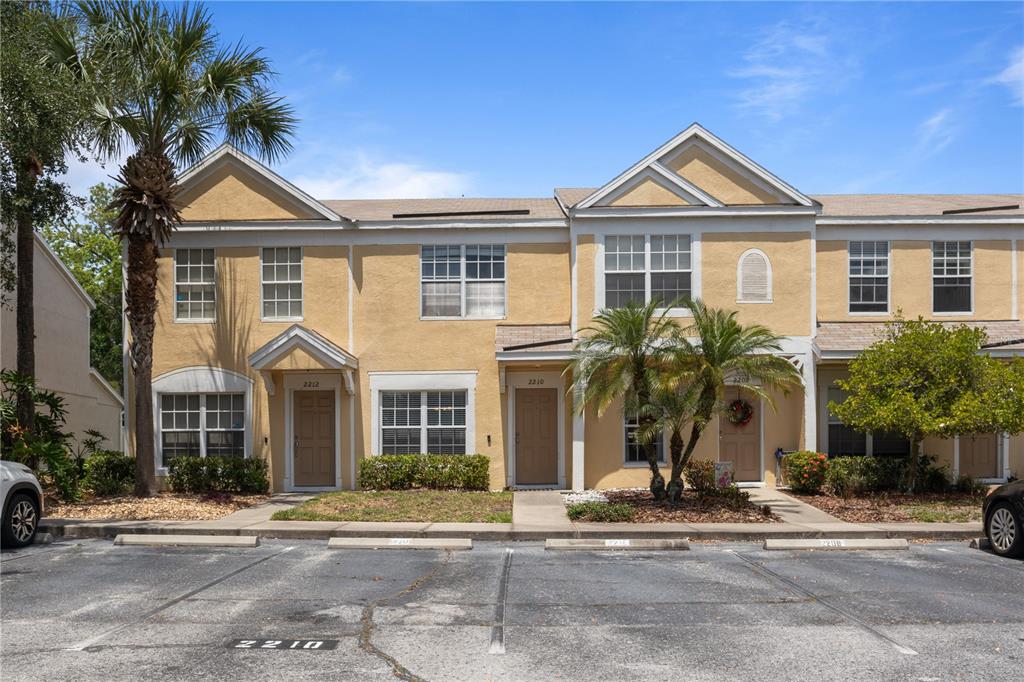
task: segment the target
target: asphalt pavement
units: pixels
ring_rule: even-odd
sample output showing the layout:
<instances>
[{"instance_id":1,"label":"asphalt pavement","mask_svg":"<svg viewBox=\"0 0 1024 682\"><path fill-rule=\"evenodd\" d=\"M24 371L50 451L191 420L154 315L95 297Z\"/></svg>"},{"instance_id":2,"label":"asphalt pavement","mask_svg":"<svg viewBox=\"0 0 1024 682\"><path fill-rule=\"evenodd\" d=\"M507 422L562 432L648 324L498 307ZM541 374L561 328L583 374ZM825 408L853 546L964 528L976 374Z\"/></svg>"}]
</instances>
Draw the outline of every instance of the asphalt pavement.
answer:
<instances>
[{"instance_id":1,"label":"asphalt pavement","mask_svg":"<svg viewBox=\"0 0 1024 682\"><path fill-rule=\"evenodd\" d=\"M544 551L542 543L477 543L471 551L397 550L328 550L324 541L266 541L256 548L116 547L109 540L91 539L34 546L0 556L0 675L5 681L166 679L497 680L1021 680L1024 669L1024 562L1004 559L957 542L913 544L908 552L766 552L756 544L698 544L684 552Z\"/></svg>"}]
</instances>

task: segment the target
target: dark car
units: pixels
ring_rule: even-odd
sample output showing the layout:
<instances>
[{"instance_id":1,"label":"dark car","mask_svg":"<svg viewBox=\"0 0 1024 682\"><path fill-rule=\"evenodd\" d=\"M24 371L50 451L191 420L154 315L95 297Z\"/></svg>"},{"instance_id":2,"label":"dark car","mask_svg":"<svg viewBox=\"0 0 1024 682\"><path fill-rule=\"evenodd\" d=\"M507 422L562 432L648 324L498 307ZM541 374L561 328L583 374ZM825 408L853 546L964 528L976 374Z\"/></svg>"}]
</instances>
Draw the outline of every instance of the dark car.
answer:
<instances>
[{"instance_id":1,"label":"dark car","mask_svg":"<svg viewBox=\"0 0 1024 682\"><path fill-rule=\"evenodd\" d=\"M983 504L984 528L992 550L999 555L1017 557L1024 556L1024 480L1018 480L999 487L988 495Z\"/></svg>"}]
</instances>

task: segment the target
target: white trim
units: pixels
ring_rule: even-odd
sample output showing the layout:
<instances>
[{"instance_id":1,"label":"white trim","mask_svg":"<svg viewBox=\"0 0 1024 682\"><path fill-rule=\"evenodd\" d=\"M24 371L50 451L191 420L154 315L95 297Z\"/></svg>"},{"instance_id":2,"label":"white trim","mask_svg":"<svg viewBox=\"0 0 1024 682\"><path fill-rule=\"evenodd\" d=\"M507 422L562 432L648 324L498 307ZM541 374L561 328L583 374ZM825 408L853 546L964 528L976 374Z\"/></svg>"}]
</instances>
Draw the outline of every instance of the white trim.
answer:
<instances>
[{"instance_id":1,"label":"white trim","mask_svg":"<svg viewBox=\"0 0 1024 682\"><path fill-rule=\"evenodd\" d=\"M1010 438L1009 434L1004 432L1002 435L1002 466L1003 470L1002 475L1002 483L1008 480L1012 474L1010 467L1010 461L1009 457L1010 453Z\"/></svg>"},{"instance_id":2,"label":"white trim","mask_svg":"<svg viewBox=\"0 0 1024 682\"><path fill-rule=\"evenodd\" d=\"M978 215L950 216L926 216L916 215L902 216L898 215L878 216L818 216L817 221L820 226L831 228L841 226L913 225L937 225L950 227L967 225L972 226L988 225L993 227L1009 225L1024 224L1024 216L1017 215L979 217Z\"/></svg>"},{"instance_id":3,"label":"white trim","mask_svg":"<svg viewBox=\"0 0 1024 682\"><path fill-rule=\"evenodd\" d=\"M416 391L467 390L466 417L466 454L477 453L475 433L475 391L478 371L377 371L368 373L371 401L371 442L370 455L380 455L380 391Z\"/></svg>"},{"instance_id":4,"label":"white trim","mask_svg":"<svg viewBox=\"0 0 1024 682\"><path fill-rule=\"evenodd\" d=\"M507 362L528 361L532 362L551 361L568 361L574 358L573 351L569 350L557 351L549 351L545 352L541 347L536 349L526 349L519 351L502 351L496 352L496 360L500 362Z\"/></svg>"},{"instance_id":5,"label":"white trim","mask_svg":"<svg viewBox=\"0 0 1024 682\"><path fill-rule=\"evenodd\" d=\"M332 369L354 369L358 367L358 360L348 352L298 324L294 324L286 330L249 355L248 360L251 367L257 370L269 369L274 362L296 348L301 348Z\"/></svg>"},{"instance_id":6,"label":"white trim","mask_svg":"<svg viewBox=\"0 0 1024 682\"><path fill-rule=\"evenodd\" d=\"M602 219L615 218L742 218L787 217L801 216L814 219L815 213L813 209L789 205L758 205L756 206L730 206L718 209L713 207L693 206L636 208L624 207L596 207L585 209L573 209L574 218ZM734 228L730 231L738 231Z\"/></svg>"},{"instance_id":7,"label":"white trim","mask_svg":"<svg viewBox=\"0 0 1024 682\"><path fill-rule=\"evenodd\" d=\"M341 471L342 465L341 442L342 438L341 425L341 376L336 373L317 373L303 372L291 373L285 372L283 382L285 393L285 473L283 484L284 491L320 492L341 489ZM294 413L294 393L301 390L314 391L334 391L335 423L335 486L298 486L294 484ZM313 388L302 386L308 382L317 382L325 385Z\"/></svg>"},{"instance_id":8,"label":"white trim","mask_svg":"<svg viewBox=\"0 0 1024 682\"><path fill-rule=\"evenodd\" d=\"M35 244L40 249L44 256L50 260L74 291L83 301L87 306L90 312L95 310L96 306L95 302L78 281L68 267L57 255L45 239L38 232L34 232Z\"/></svg>"},{"instance_id":9,"label":"white trim","mask_svg":"<svg viewBox=\"0 0 1024 682\"><path fill-rule=\"evenodd\" d=\"M354 312L354 298L355 280L353 267L354 255L354 245L349 243L348 247L347 268L348 272L347 319L348 338L347 345L353 355L356 354L355 339Z\"/></svg>"},{"instance_id":10,"label":"white trim","mask_svg":"<svg viewBox=\"0 0 1024 682\"><path fill-rule=\"evenodd\" d=\"M89 374L105 391L109 395L114 398L119 405L123 408L124 406L124 401L122 397L109 383L94 367L89 367Z\"/></svg>"},{"instance_id":11,"label":"white trim","mask_svg":"<svg viewBox=\"0 0 1024 682\"><path fill-rule=\"evenodd\" d=\"M276 323L281 322L303 322L306 309L306 293L304 265L305 254L303 245L291 245L277 246L259 246L259 306L260 322ZM295 284L291 280L284 282L273 281L268 283L264 279L264 250L271 249L276 250L298 248L300 252L299 264L300 270L300 278L298 282L301 292L300 304L303 314L299 316L267 317L264 313L264 284ZM288 261L284 266L289 267L292 262ZM278 264L276 260L273 264L277 268Z\"/></svg>"},{"instance_id":12,"label":"white trim","mask_svg":"<svg viewBox=\"0 0 1024 682\"><path fill-rule=\"evenodd\" d=\"M682 199L688 206L703 206L722 207L722 204L698 188L655 161L651 165L628 178L602 198L600 207L624 209L635 208L650 208L650 206L643 207L626 205L615 207L614 202L630 193L646 180L650 180L663 189Z\"/></svg>"},{"instance_id":13,"label":"white trim","mask_svg":"<svg viewBox=\"0 0 1024 682\"><path fill-rule=\"evenodd\" d=\"M585 414L581 412L577 413L574 409L572 423L572 489L575 491L582 491L585 487Z\"/></svg>"},{"instance_id":14,"label":"white trim","mask_svg":"<svg viewBox=\"0 0 1024 682\"><path fill-rule=\"evenodd\" d=\"M578 274L578 260L579 238L570 226L570 242L571 300L570 323L570 335L574 337L577 331L579 323L578 314L578 295L579 291Z\"/></svg>"},{"instance_id":15,"label":"white trim","mask_svg":"<svg viewBox=\"0 0 1024 682\"><path fill-rule=\"evenodd\" d=\"M737 284L736 297L736 303L743 304L769 304L773 302L773 273L771 261L767 254L761 250L756 248L750 248L743 252L738 259L736 269L736 280ZM767 271L766 299L760 300L747 300L741 298L743 290L743 262L750 255L756 255L760 256L764 260Z\"/></svg>"},{"instance_id":16,"label":"white trim","mask_svg":"<svg viewBox=\"0 0 1024 682\"><path fill-rule=\"evenodd\" d=\"M356 441L355 437L356 431L356 412L357 408L356 403L357 397L354 393L348 398L349 434L350 479L350 489L356 490L358 486L357 478L356 453Z\"/></svg>"},{"instance_id":17,"label":"white trim","mask_svg":"<svg viewBox=\"0 0 1024 682\"><path fill-rule=\"evenodd\" d=\"M960 436L956 435L953 439L953 445L954 449L953 454L953 460L952 475L955 482L960 477Z\"/></svg>"},{"instance_id":18,"label":"white trim","mask_svg":"<svg viewBox=\"0 0 1024 682\"><path fill-rule=\"evenodd\" d=\"M654 161L649 166L650 169L659 174L667 180L675 185L685 193L690 195L700 203L713 207L722 208L724 204L697 186L691 183L681 176L667 168L658 161Z\"/></svg>"},{"instance_id":19,"label":"white trim","mask_svg":"<svg viewBox=\"0 0 1024 682\"><path fill-rule=\"evenodd\" d=\"M1018 295L1018 240L1014 238L1011 242L1011 319L1019 320Z\"/></svg>"},{"instance_id":20,"label":"white trim","mask_svg":"<svg viewBox=\"0 0 1024 682\"><path fill-rule=\"evenodd\" d=\"M516 466L515 417L516 389L521 388L525 389L536 388L555 388L557 395L557 488L565 489L565 378L560 372L523 372L509 375L507 379L507 411L508 435L506 442L508 460L507 485L511 487L549 487L554 484L542 484L519 486L516 482ZM530 380L538 380L545 383L529 385Z\"/></svg>"},{"instance_id":21,"label":"white trim","mask_svg":"<svg viewBox=\"0 0 1024 682\"><path fill-rule=\"evenodd\" d=\"M215 167L218 161L230 157L261 176L296 201L331 221L340 221L344 218L325 206L297 187L269 169L258 161L229 143L225 142L212 151L205 157L178 177L179 195L188 191L188 185L199 180Z\"/></svg>"},{"instance_id":22,"label":"white trim","mask_svg":"<svg viewBox=\"0 0 1024 682\"><path fill-rule=\"evenodd\" d=\"M163 374L153 380L151 386L154 428L154 465L157 476L166 476L168 472L167 468L162 466L162 452L160 395L172 393L179 394L244 393L245 414L244 421L244 455L247 459L253 456L253 380L245 375L218 367L202 366L194 366L177 369ZM200 418L200 428L202 429L203 414ZM206 448L201 439L201 449Z\"/></svg>"},{"instance_id":23,"label":"white trim","mask_svg":"<svg viewBox=\"0 0 1024 682\"><path fill-rule=\"evenodd\" d=\"M817 270L816 266L817 260L817 230L816 225L812 225L810 244L810 292L809 321L809 333L812 340L811 344L813 349L814 345L813 340L817 334Z\"/></svg>"}]
</instances>

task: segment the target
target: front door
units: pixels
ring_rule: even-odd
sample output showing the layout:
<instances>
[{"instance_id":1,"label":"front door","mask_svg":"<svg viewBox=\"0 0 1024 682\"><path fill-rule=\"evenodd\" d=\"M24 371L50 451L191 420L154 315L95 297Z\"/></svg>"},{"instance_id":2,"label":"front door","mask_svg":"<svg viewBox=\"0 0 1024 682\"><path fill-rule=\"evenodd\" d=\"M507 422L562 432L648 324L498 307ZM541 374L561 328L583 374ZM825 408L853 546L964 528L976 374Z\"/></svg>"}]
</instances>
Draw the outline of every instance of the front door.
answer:
<instances>
[{"instance_id":1,"label":"front door","mask_svg":"<svg viewBox=\"0 0 1024 682\"><path fill-rule=\"evenodd\" d=\"M335 396L333 391L295 391L293 398L294 411L293 432L294 486L331 487L336 485L335 404Z\"/></svg>"},{"instance_id":2,"label":"front door","mask_svg":"<svg viewBox=\"0 0 1024 682\"><path fill-rule=\"evenodd\" d=\"M976 478L996 478L998 473L998 438L996 434L973 434L959 437L959 452L960 474Z\"/></svg>"},{"instance_id":3,"label":"front door","mask_svg":"<svg viewBox=\"0 0 1024 682\"><path fill-rule=\"evenodd\" d=\"M740 390L734 387L726 387L725 394L726 406L739 399L744 400L754 408L750 420L745 424L734 424L724 416L720 417L720 435L719 462L733 462L735 482L757 482L762 480L760 430L760 416L757 402L748 396L743 396Z\"/></svg>"},{"instance_id":4,"label":"front door","mask_svg":"<svg viewBox=\"0 0 1024 682\"><path fill-rule=\"evenodd\" d=\"M558 479L558 388L531 388L527 389L516 389L515 400L515 474L517 485L558 485Z\"/></svg>"}]
</instances>

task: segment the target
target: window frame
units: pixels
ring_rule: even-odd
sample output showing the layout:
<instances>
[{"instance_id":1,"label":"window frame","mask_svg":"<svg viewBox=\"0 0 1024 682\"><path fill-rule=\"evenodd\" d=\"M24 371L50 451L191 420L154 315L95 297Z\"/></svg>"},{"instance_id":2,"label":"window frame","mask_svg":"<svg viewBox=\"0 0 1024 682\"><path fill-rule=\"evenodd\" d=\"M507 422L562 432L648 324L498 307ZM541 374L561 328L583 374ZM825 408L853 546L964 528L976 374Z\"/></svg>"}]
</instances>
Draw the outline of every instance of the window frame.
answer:
<instances>
[{"instance_id":1,"label":"window frame","mask_svg":"<svg viewBox=\"0 0 1024 682\"><path fill-rule=\"evenodd\" d=\"M198 457L203 458L223 455L207 455L207 432L238 432L242 434L242 452L241 459L247 459L251 457L251 448L247 438L249 413L248 409L246 392L237 390L213 391L178 391L171 390L158 393L157 412L156 421L158 425L157 440L160 445L158 450L159 464L158 469L168 470L168 465L164 460L163 432L186 433L199 432L199 452ZM166 429L163 425L163 401L165 397L177 397L180 396L195 396L199 397L198 412L199 421L197 429ZM242 424L240 428L220 428L212 429L207 426L207 398L212 395L221 396L240 396L242 401Z\"/></svg>"},{"instance_id":2,"label":"window frame","mask_svg":"<svg viewBox=\"0 0 1024 682\"><path fill-rule=\"evenodd\" d=\"M773 271L770 258L763 250L756 248L751 248L744 251L740 256L737 262L736 295L736 303L741 304L769 304L773 303ZM743 265L747 257L753 255L758 255L763 259L766 267L766 298L761 300L743 298Z\"/></svg>"},{"instance_id":3,"label":"window frame","mask_svg":"<svg viewBox=\"0 0 1024 682\"><path fill-rule=\"evenodd\" d=\"M947 240L939 240L931 240L930 244L931 248L931 313L936 316L963 316L974 315L975 307L975 294L974 279L975 265L974 258L975 252L973 239L964 240L959 239ZM964 243L968 244L970 273L966 277L969 281L969 309L962 311L935 311L935 290L937 279L948 279L965 277L962 275L935 275L935 269L936 261L935 244L943 244L958 243ZM942 257L944 263L949 257L944 253ZM959 256L953 260L960 260Z\"/></svg>"},{"instance_id":4,"label":"window frame","mask_svg":"<svg viewBox=\"0 0 1024 682\"><path fill-rule=\"evenodd\" d=\"M419 306L418 313L420 321L449 320L503 320L507 318L508 312L508 244L490 242L477 244L455 243L424 244L420 246L418 269L419 287ZM503 286L503 308L504 312L500 315L467 315L467 282L501 282ZM458 282L459 286L460 308L461 312L458 316L448 315L424 315L424 284L431 282L446 282L453 283ZM458 247L460 268L458 280L426 280L423 276L423 257L425 248ZM467 270L466 252L467 246L482 247L501 247L504 253L503 264L503 276L500 280L495 278L482 279L478 278L468 279Z\"/></svg>"},{"instance_id":5,"label":"window frame","mask_svg":"<svg viewBox=\"0 0 1024 682\"><path fill-rule=\"evenodd\" d=\"M699 235L694 232L675 232L657 231L638 233L631 233L627 231L601 235L600 248L597 253L598 267L594 282L599 288L599 295L595 296L595 308L599 309L607 307L607 274L639 274L640 270L609 270L606 266L607 242L609 238L626 238L643 237L644 266L643 270L644 280L644 305L651 300L652 290L652 277L653 273L688 273L690 277L690 298L697 298L700 294L698 283L698 266L700 254ZM688 269L664 269L656 271L652 269L651 237L686 237L689 241L689 252L690 263ZM658 307L657 312L664 312L670 316L691 316L691 311L685 307Z\"/></svg>"},{"instance_id":6,"label":"window frame","mask_svg":"<svg viewBox=\"0 0 1024 682\"><path fill-rule=\"evenodd\" d=\"M470 434L469 421L470 399L469 388L397 389L380 389L376 407L378 454L382 455L395 454L441 454L462 455L471 454L469 439ZM419 404L417 408L419 415L419 425L385 426L383 416L385 394L397 394L395 393L419 394ZM453 394L462 393L464 397L463 407L452 407L463 411L463 424L457 425L429 424L430 407L428 397L432 393L449 393ZM385 451L384 434L386 429L397 430L410 430L415 429L419 431L419 453L391 453ZM447 429L461 429L463 433L463 453L429 452L430 429L436 430Z\"/></svg>"},{"instance_id":7,"label":"window frame","mask_svg":"<svg viewBox=\"0 0 1024 682\"><path fill-rule=\"evenodd\" d=\"M892 308L892 241L880 239L856 239L847 241L847 284L846 288L847 298L847 314L853 316L888 316ZM865 242L886 243L886 309L882 311L852 311L853 302L850 295L850 290L854 277L858 278L872 277L877 279L877 275L868 276L862 275L855 276L851 273L852 261L852 243L867 243Z\"/></svg>"},{"instance_id":8,"label":"window frame","mask_svg":"<svg viewBox=\"0 0 1024 682\"><path fill-rule=\"evenodd\" d=\"M172 317L174 323L191 324L208 324L216 322L217 290L217 257L216 248L196 247L194 248L174 248L172 256L173 282L173 304ZM212 255L213 275L212 283L213 293L213 317L207 318L179 317L178 312L178 304L177 295L179 285L187 286L197 283L187 282L182 283L178 281L178 254L182 251L210 251Z\"/></svg>"},{"instance_id":9,"label":"window frame","mask_svg":"<svg viewBox=\"0 0 1024 682\"><path fill-rule=\"evenodd\" d=\"M259 291L259 309L261 322L300 322L304 320L305 308L305 287L304 283L305 275L304 263L305 257L303 246L260 246L259 267L260 280ZM264 285L269 284L295 284L295 281L275 281L267 282L264 278L264 252L268 249L292 249L299 248L299 258L300 278L298 282L301 291L300 304L303 314L297 317L291 316L279 316L269 317L265 315ZM279 264L275 260L274 267Z\"/></svg>"},{"instance_id":10,"label":"window frame","mask_svg":"<svg viewBox=\"0 0 1024 682\"><path fill-rule=\"evenodd\" d=\"M630 428L638 428L639 424L635 419L635 415L630 415L622 412L622 459L624 468L645 468L649 467L649 463L645 460L633 461L629 459L628 433ZM667 438L667 434L664 430L658 443L661 447L661 452L658 461L658 465L667 465L668 461L667 453L668 447ZM633 416L633 422L629 419Z\"/></svg>"}]
</instances>

